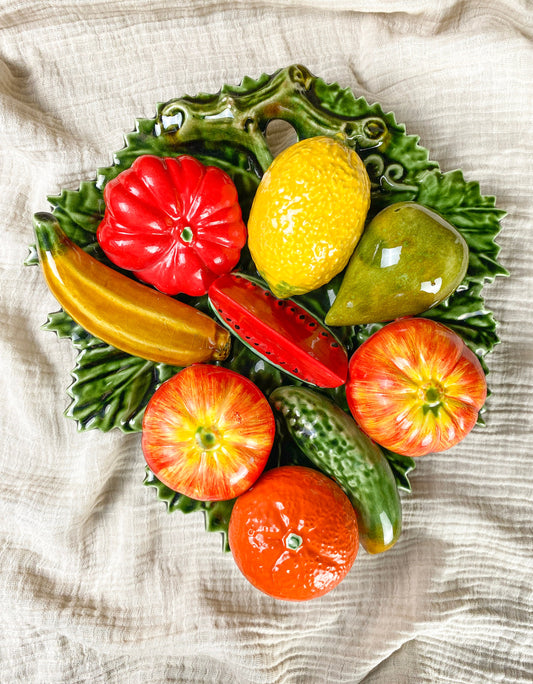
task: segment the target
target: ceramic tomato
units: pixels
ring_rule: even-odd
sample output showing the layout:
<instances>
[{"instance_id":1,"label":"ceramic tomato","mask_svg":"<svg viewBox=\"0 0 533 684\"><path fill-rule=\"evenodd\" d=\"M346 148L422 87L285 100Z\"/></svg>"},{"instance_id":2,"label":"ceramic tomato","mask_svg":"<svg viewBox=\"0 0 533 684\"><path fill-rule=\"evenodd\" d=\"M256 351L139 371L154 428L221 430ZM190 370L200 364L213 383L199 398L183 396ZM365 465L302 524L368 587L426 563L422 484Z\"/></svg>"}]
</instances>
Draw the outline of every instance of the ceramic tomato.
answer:
<instances>
[{"instance_id":1,"label":"ceramic tomato","mask_svg":"<svg viewBox=\"0 0 533 684\"><path fill-rule=\"evenodd\" d=\"M186 155L174 158L162 158L151 155L142 155L136 159L130 168L122 172L104 187L105 217L97 229L98 242L110 260L121 268L132 271L139 279L170 295L182 293L194 296L204 295L212 281L218 276L228 272L237 264L247 236L235 186L229 175L215 166L206 166L194 158Z\"/></svg>"},{"instance_id":2,"label":"ceramic tomato","mask_svg":"<svg viewBox=\"0 0 533 684\"><path fill-rule=\"evenodd\" d=\"M259 389L248 379L232 370L206 364L194 364L184 369L159 387L148 403L143 420L142 433L142 447L147 464L159 480L172 489L194 499L206 501L227 500L234 498L248 489L263 471L272 447L275 430L274 418L269 403Z\"/></svg>"},{"instance_id":3,"label":"ceramic tomato","mask_svg":"<svg viewBox=\"0 0 533 684\"><path fill-rule=\"evenodd\" d=\"M485 376L479 361L457 334L440 323L425 318L401 318L385 326L365 341L350 358L347 397L351 412L362 429L379 444L399 454L418 456L450 448L464 438L475 425L487 392Z\"/></svg>"}]
</instances>

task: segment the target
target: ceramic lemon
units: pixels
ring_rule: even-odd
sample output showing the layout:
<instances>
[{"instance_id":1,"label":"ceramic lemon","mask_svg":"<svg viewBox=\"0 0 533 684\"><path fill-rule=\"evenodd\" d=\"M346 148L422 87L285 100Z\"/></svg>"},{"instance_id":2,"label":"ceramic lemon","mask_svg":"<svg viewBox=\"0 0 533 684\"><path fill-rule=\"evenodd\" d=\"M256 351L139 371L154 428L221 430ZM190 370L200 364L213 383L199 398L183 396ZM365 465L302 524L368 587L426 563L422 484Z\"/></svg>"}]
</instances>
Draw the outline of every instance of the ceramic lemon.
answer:
<instances>
[{"instance_id":1,"label":"ceramic lemon","mask_svg":"<svg viewBox=\"0 0 533 684\"><path fill-rule=\"evenodd\" d=\"M255 195L248 224L248 245L256 267L278 299L312 291L328 282L345 267L363 230L365 218L370 205L370 182L363 163L357 153L339 140L321 136L300 141L284 150L274 161L264 175Z\"/></svg>"}]
</instances>

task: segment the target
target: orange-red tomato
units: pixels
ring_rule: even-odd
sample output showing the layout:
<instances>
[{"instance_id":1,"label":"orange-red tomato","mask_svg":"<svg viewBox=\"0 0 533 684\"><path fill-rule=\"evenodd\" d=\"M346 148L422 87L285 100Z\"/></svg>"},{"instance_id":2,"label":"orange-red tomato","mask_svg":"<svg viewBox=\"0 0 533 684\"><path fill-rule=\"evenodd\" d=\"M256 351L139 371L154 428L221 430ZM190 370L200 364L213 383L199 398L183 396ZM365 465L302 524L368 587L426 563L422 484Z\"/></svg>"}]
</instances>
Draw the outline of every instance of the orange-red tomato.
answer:
<instances>
[{"instance_id":1,"label":"orange-red tomato","mask_svg":"<svg viewBox=\"0 0 533 684\"><path fill-rule=\"evenodd\" d=\"M485 376L479 361L456 333L443 325L429 319L408 317L396 320L375 333L357 349L350 360L348 380L346 390L349 407L360 427L376 442L394 452L410 456L418 456L450 448L464 438L476 424L479 411L485 402L487 390Z\"/></svg>"},{"instance_id":2,"label":"orange-red tomato","mask_svg":"<svg viewBox=\"0 0 533 684\"><path fill-rule=\"evenodd\" d=\"M272 447L275 431L275 422L269 403L259 389L247 378L229 369L205 364L196 364L187 367L160 386L148 403L143 420L142 435L142 447L147 464L160 481L172 489L194 499L207 501L228 500L240 495L252 485L264 469Z\"/></svg>"},{"instance_id":3,"label":"orange-red tomato","mask_svg":"<svg viewBox=\"0 0 533 684\"><path fill-rule=\"evenodd\" d=\"M132 165L106 184L104 189L105 215L97 230L97 240L109 259L121 268L130 270L141 280L170 295L184 293L194 296L202 296L216 277L230 271L239 261L241 250L245 246L247 231L243 221L236 187L231 178L219 168L202 164L199 160L187 155L164 158L146 153L136 158Z\"/></svg>"},{"instance_id":4,"label":"orange-red tomato","mask_svg":"<svg viewBox=\"0 0 533 684\"><path fill-rule=\"evenodd\" d=\"M237 565L243 574L256 588L277 599L304 601L324 595L340 583L352 566L358 552L358 531L355 512L348 498L335 482L322 473L302 466L283 466L266 472L251 489L238 498L232 511L229 527L229 544Z\"/></svg>"}]
</instances>

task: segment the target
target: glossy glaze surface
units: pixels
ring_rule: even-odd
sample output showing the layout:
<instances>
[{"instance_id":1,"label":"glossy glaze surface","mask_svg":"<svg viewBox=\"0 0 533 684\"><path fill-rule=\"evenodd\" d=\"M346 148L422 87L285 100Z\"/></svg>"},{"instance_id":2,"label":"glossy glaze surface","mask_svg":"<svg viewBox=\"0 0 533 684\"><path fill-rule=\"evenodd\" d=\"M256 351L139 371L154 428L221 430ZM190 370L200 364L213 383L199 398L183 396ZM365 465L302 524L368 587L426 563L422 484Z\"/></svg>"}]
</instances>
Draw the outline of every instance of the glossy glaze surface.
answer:
<instances>
[{"instance_id":1,"label":"glossy glaze surface","mask_svg":"<svg viewBox=\"0 0 533 684\"><path fill-rule=\"evenodd\" d=\"M272 411L266 398L250 380L230 370L205 364L196 364L186 368L165 383L155 392L146 409L142 428L142 447L148 466L160 481L175 491L197 500L208 501L229 500L246 491L255 481L264 469L273 444L275 427Z\"/></svg>"},{"instance_id":2,"label":"glossy glaze surface","mask_svg":"<svg viewBox=\"0 0 533 684\"><path fill-rule=\"evenodd\" d=\"M272 293L257 282L240 274L229 274L216 279L209 289L209 301L220 320L248 347L268 361L291 375L311 384L323 387L338 387L346 381L348 366L348 359L346 351L336 338L314 317L294 301L277 299Z\"/></svg>"},{"instance_id":3,"label":"glossy glaze surface","mask_svg":"<svg viewBox=\"0 0 533 684\"><path fill-rule=\"evenodd\" d=\"M67 236L81 248L102 260L96 241L96 231L104 216L104 188L143 153L164 157L188 154L210 165L218 165L230 175L236 186L245 221L260 178L273 160L266 134L270 122L280 119L294 127L298 140L314 136L339 135L361 156L370 179L372 212L399 202L413 199L439 212L447 220L459 228L469 247L471 261L462 287L447 300L431 309L430 316L457 330L481 359L498 343L496 320L482 299L482 283L506 272L498 260L499 246L495 240L504 212L496 207L494 197L482 196L478 182L465 180L461 171L443 173L420 144L416 135L406 133L405 126L397 122L393 113L385 113L379 104L370 104L362 97L357 97L351 90L317 77L302 65L292 65L254 79L245 76L241 84L224 85L216 94L179 97L158 105L154 118L138 118L134 131L127 132L125 148L112 152L113 164L99 169L92 180L83 180L77 190L66 189L49 197L54 216ZM63 310L49 315L46 329L70 340L77 351L68 415L75 419L80 430L118 428L127 432L139 430L149 390L176 371L172 366L143 362L124 353L120 355L114 346L102 347L100 340L76 324ZM231 353L224 365L249 373L264 391L270 391L282 381L277 368L268 365L234 338ZM323 321L337 293L341 281L338 275L331 283L297 299ZM352 327L340 327L335 331L349 353L376 328L363 326L354 331ZM244 248L238 270L256 276L256 271ZM200 298L190 303L203 310L205 302ZM38 263L35 251L26 263ZM106 392L101 392L102 377L106 377Z\"/></svg>"},{"instance_id":4,"label":"glossy glaze surface","mask_svg":"<svg viewBox=\"0 0 533 684\"><path fill-rule=\"evenodd\" d=\"M422 318L404 318L387 325L373 335L357 349L350 361L349 377L346 390L349 407L361 428L375 441L394 452L411 456L418 456L450 448L464 438L475 425L479 412L485 401L487 392L485 376L478 359L466 346L460 337L442 324Z\"/></svg>"},{"instance_id":5,"label":"glossy glaze surface","mask_svg":"<svg viewBox=\"0 0 533 684\"><path fill-rule=\"evenodd\" d=\"M276 389L268 398L284 422L290 436L310 461L339 484L347 494L357 514L361 542L367 552L374 554L384 552L393 546L400 536L402 525L401 503L393 473L381 449L365 434L360 430L351 416L326 397L308 388L287 386Z\"/></svg>"},{"instance_id":6,"label":"glossy glaze surface","mask_svg":"<svg viewBox=\"0 0 533 684\"><path fill-rule=\"evenodd\" d=\"M464 239L454 227L435 212L414 202L403 202L388 207L375 216L366 228L356 247L347 269L336 299L326 318L329 325L356 325L387 321L403 316L422 313L445 299L454 292L463 280L468 266L468 247Z\"/></svg>"},{"instance_id":7,"label":"glossy glaze surface","mask_svg":"<svg viewBox=\"0 0 533 684\"><path fill-rule=\"evenodd\" d=\"M260 274L267 282L274 295L282 298L309 292L327 283L344 268L362 232L366 215L370 205L370 182L362 160L343 140L319 136L293 144L278 155L264 175L255 195L248 223L248 243L252 258Z\"/></svg>"},{"instance_id":8,"label":"glossy glaze surface","mask_svg":"<svg viewBox=\"0 0 533 684\"><path fill-rule=\"evenodd\" d=\"M324 595L340 583L352 566L358 552L358 534L355 513L347 497L331 479L318 471L298 466L285 466L266 472L250 490L237 499L231 515L229 529L229 544L235 560L242 573L257 588L276 599L304 601Z\"/></svg>"},{"instance_id":9,"label":"glossy glaze surface","mask_svg":"<svg viewBox=\"0 0 533 684\"><path fill-rule=\"evenodd\" d=\"M151 361L179 366L197 362L225 359L229 353L230 339L229 333L208 316L194 308L141 284L105 265L84 251L67 237L53 214L41 213L34 216L34 227L42 270L49 288L67 313L89 333L120 350Z\"/></svg>"},{"instance_id":10,"label":"glossy glaze surface","mask_svg":"<svg viewBox=\"0 0 533 684\"><path fill-rule=\"evenodd\" d=\"M158 290L171 295L182 293L194 296L205 295L211 282L221 274L229 272L239 261L241 250L246 242L246 227L243 222L236 187L228 174L215 166L206 166L191 156L183 155L177 158L160 158L153 155L141 155L132 165L107 184L104 191L105 215L97 231L97 239L107 256L118 266L131 271L140 279L155 286Z\"/></svg>"},{"instance_id":11,"label":"glossy glaze surface","mask_svg":"<svg viewBox=\"0 0 533 684\"><path fill-rule=\"evenodd\" d=\"M483 284L507 273L499 258L500 247L496 241L505 212L497 207L495 197L483 195L478 182L464 177L460 169L445 173L420 144L415 130L407 132L405 126L378 103L371 104L350 89L312 74L304 65L294 64L254 78L245 76L241 83L224 85L214 93L181 96L157 105L154 116L136 118L134 129L126 131L124 148L110 151L112 162L82 181L77 189L66 189L47 198L64 233L83 250L102 260L96 240L96 230L104 216L104 187L144 153L164 157L188 154L227 171L236 185L245 221L248 215L259 181L273 159L267 135L270 124L279 119L293 127L298 141L316 136L340 136L361 156L370 179L372 214L399 201L416 201L432 208L458 228L470 249L469 267L461 288L426 314L456 330L481 360L498 344L497 321L483 299ZM119 429L127 433L140 431L145 405L155 389L178 370L169 363L148 361L108 345L77 324L65 310L49 313L44 328L71 342L77 358L65 382L70 404L64 413L76 422L79 431ZM235 338L230 356L220 364L248 375L267 394L287 378ZM297 299L323 321L337 293L341 278L337 276L332 282ZM178 495L157 480L157 495L169 505L169 510L191 511L206 510L203 503ZM350 352L374 332L376 325L336 328L336 334ZM401 486L408 489L404 458L386 455ZM217 506L208 529L225 529L228 522L227 508ZM257 271L244 248L238 270L254 276ZM37 251L32 249L26 264L38 264ZM205 311L204 297L189 303ZM331 392L337 402L344 406L343 393Z\"/></svg>"}]
</instances>

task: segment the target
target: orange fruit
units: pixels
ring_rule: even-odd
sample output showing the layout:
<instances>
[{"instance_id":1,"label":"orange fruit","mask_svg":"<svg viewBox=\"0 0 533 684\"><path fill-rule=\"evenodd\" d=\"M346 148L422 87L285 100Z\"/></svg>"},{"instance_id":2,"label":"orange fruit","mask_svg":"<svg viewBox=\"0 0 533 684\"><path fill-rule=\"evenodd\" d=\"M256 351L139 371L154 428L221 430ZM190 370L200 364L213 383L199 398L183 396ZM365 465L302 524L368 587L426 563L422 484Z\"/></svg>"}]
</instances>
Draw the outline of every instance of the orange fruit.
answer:
<instances>
[{"instance_id":1,"label":"orange fruit","mask_svg":"<svg viewBox=\"0 0 533 684\"><path fill-rule=\"evenodd\" d=\"M229 527L229 542L236 564L247 580L258 589L274 598L292 601L304 601L324 595L340 583L352 566L358 551L358 531L355 512L348 498L337 484L323 473L301 466L283 466L264 473L251 488L237 499L231 515Z\"/></svg>"}]
</instances>

